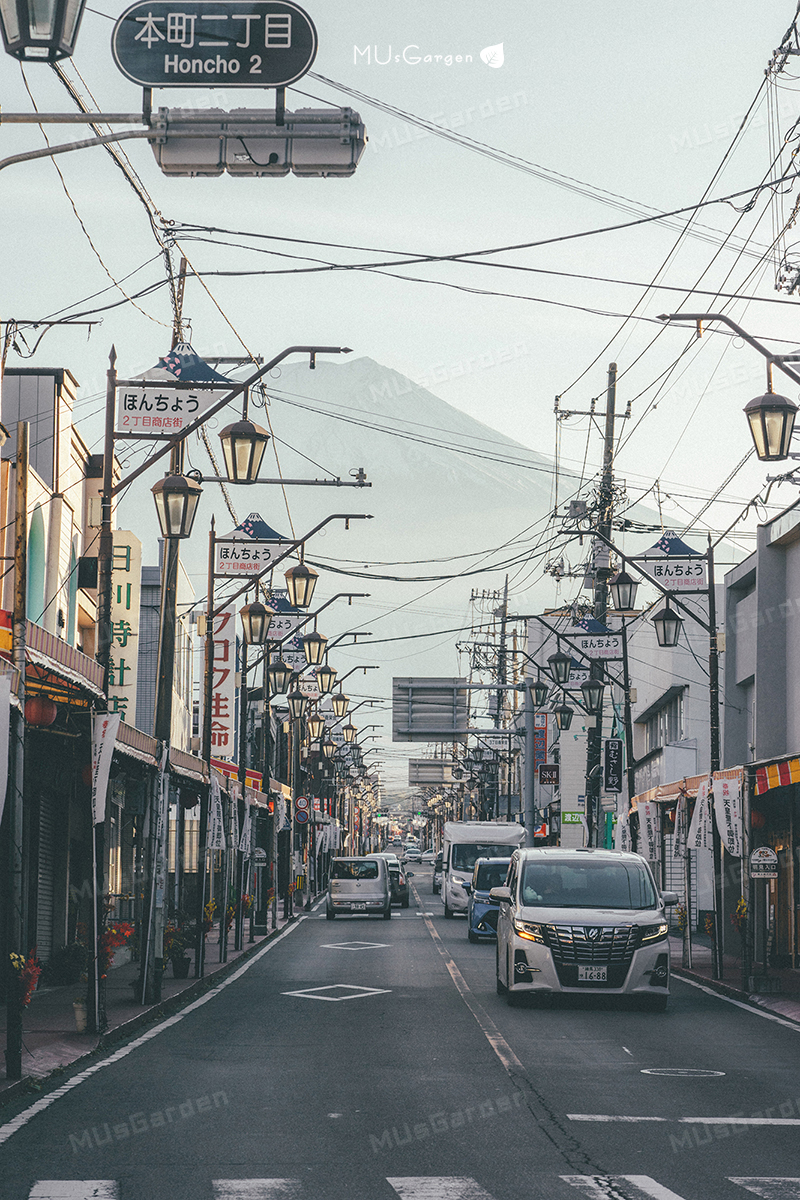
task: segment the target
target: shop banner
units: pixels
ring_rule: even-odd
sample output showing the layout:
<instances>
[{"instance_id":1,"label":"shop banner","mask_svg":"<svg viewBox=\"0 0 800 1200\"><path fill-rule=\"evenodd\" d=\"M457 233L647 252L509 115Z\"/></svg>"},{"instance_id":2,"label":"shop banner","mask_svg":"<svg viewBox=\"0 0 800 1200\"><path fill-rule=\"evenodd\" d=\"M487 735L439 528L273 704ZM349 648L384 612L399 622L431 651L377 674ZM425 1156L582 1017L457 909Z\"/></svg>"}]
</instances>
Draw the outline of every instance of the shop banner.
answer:
<instances>
[{"instance_id":1,"label":"shop banner","mask_svg":"<svg viewBox=\"0 0 800 1200\"><path fill-rule=\"evenodd\" d=\"M614 849L618 851L632 851L632 841L629 820L629 811L618 814L614 826Z\"/></svg>"},{"instance_id":2,"label":"shop banner","mask_svg":"<svg viewBox=\"0 0 800 1200\"><path fill-rule=\"evenodd\" d=\"M640 801L637 809L639 816L639 853L650 862L660 860L660 842L659 838L660 822L659 806L653 801L644 802Z\"/></svg>"},{"instance_id":3,"label":"shop banner","mask_svg":"<svg viewBox=\"0 0 800 1200\"><path fill-rule=\"evenodd\" d=\"M121 718L119 713L104 713L93 716L92 733L92 808L94 825L102 823L105 817L109 777L115 742Z\"/></svg>"},{"instance_id":4,"label":"shop banner","mask_svg":"<svg viewBox=\"0 0 800 1200\"><path fill-rule=\"evenodd\" d=\"M687 798L682 793L678 798L675 811L675 824L673 842L673 858L684 858L687 854Z\"/></svg>"},{"instance_id":5,"label":"shop banner","mask_svg":"<svg viewBox=\"0 0 800 1200\"><path fill-rule=\"evenodd\" d=\"M742 780L740 772L718 772L713 775L713 789L714 811L717 826L723 846L731 856L740 858L742 854Z\"/></svg>"},{"instance_id":6,"label":"shop banner","mask_svg":"<svg viewBox=\"0 0 800 1200\"><path fill-rule=\"evenodd\" d=\"M208 823L208 833L207 848L213 850L218 850L224 848L223 823L223 814L220 787L218 780L212 775L210 789Z\"/></svg>"},{"instance_id":7,"label":"shop banner","mask_svg":"<svg viewBox=\"0 0 800 1200\"><path fill-rule=\"evenodd\" d=\"M249 805L245 805L245 815L241 835L238 846L238 851L248 854L251 852L252 823L252 807Z\"/></svg>"},{"instance_id":8,"label":"shop banner","mask_svg":"<svg viewBox=\"0 0 800 1200\"><path fill-rule=\"evenodd\" d=\"M710 789L711 782L710 777L702 780L699 785L694 810L689 828L687 841L688 849L704 849L708 850L712 848Z\"/></svg>"}]
</instances>

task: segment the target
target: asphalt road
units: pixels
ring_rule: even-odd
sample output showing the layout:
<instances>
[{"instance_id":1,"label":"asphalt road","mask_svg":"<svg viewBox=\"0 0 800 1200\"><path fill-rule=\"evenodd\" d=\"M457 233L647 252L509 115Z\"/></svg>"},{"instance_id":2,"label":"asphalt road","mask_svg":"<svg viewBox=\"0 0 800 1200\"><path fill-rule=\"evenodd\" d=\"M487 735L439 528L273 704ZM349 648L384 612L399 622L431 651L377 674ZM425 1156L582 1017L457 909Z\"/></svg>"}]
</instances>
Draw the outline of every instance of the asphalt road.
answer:
<instances>
[{"instance_id":1,"label":"asphalt road","mask_svg":"<svg viewBox=\"0 0 800 1200\"><path fill-rule=\"evenodd\" d=\"M549 1007L511 1009L495 994L493 945L469 945L464 919L444 920L441 900L430 893L430 868L416 866L413 884L421 904L395 910L392 922L357 916L326 922L321 908L296 924L207 997L79 1073L64 1076L60 1090L0 1115L0 1197L4 1200L84 1200L91 1196L135 1200L520 1200L748 1200L800 1200L800 1030L675 980L668 1013L648 1013L586 998Z\"/></svg>"}]
</instances>

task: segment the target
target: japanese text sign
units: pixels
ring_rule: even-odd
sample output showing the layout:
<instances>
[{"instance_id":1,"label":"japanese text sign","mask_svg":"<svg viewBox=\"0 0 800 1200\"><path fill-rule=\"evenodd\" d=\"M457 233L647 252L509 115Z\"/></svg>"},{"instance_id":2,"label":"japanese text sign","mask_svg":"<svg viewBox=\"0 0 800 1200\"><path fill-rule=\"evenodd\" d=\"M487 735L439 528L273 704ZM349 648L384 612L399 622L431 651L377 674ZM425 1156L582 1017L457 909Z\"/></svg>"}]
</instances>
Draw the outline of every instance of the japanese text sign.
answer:
<instances>
[{"instance_id":1,"label":"japanese text sign","mask_svg":"<svg viewBox=\"0 0 800 1200\"><path fill-rule=\"evenodd\" d=\"M123 722L136 725L136 713L141 586L141 543L136 535L130 531L114 530L111 572L112 578L110 620L111 624L111 643L109 673L109 711L120 715Z\"/></svg>"},{"instance_id":2,"label":"japanese text sign","mask_svg":"<svg viewBox=\"0 0 800 1200\"><path fill-rule=\"evenodd\" d=\"M117 407L116 432L147 436L171 437L187 428L231 390L230 388L180 388L143 383L139 386L119 386L116 391Z\"/></svg>"}]
</instances>

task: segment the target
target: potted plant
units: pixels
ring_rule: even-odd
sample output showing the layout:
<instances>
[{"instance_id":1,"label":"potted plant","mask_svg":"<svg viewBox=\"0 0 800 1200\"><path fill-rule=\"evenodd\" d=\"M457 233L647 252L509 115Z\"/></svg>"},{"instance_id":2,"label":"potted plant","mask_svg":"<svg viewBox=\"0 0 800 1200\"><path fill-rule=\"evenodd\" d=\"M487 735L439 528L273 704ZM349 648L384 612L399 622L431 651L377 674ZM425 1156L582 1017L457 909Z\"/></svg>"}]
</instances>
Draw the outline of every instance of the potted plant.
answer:
<instances>
[{"instance_id":1,"label":"potted plant","mask_svg":"<svg viewBox=\"0 0 800 1200\"><path fill-rule=\"evenodd\" d=\"M196 948L197 942L197 928L196 923L184 923L180 915L168 922L164 934L164 948L163 957L165 965L168 960L172 963L173 977L180 979L187 979L192 960L188 950Z\"/></svg>"}]
</instances>

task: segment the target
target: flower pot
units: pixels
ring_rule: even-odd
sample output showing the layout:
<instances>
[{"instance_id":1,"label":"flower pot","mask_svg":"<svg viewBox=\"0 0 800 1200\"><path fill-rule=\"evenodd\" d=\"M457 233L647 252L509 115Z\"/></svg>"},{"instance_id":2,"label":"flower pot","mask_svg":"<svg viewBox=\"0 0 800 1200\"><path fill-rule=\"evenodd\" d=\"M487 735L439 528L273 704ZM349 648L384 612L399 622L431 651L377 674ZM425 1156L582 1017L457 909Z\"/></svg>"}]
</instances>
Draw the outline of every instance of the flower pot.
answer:
<instances>
[{"instance_id":1,"label":"flower pot","mask_svg":"<svg viewBox=\"0 0 800 1200\"><path fill-rule=\"evenodd\" d=\"M87 1024L87 1006L85 1002L81 1001L74 1001L73 1004L77 1032L82 1033L86 1032Z\"/></svg>"},{"instance_id":2,"label":"flower pot","mask_svg":"<svg viewBox=\"0 0 800 1200\"><path fill-rule=\"evenodd\" d=\"M187 956L182 958L176 958L172 959L173 976L177 979L184 979L188 978L190 968L192 960Z\"/></svg>"}]
</instances>

